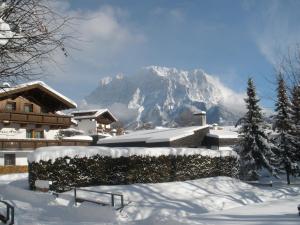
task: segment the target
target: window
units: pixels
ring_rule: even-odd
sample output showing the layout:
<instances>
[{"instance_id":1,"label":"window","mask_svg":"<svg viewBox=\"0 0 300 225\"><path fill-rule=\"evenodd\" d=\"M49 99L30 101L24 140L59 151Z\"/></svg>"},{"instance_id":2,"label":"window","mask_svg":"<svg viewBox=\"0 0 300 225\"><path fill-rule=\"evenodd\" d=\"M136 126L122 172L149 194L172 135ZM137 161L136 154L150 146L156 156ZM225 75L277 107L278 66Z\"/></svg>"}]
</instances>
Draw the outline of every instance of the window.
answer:
<instances>
[{"instance_id":1,"label":"window","mask_svg":"<svg viewBox=\"0 0 300 225\"><path fill-rule=\"evenodd\" d=\"M33 112L33 104L24 104L24 112Z\"/></svg>"},{"instance_id":2,"label":"window","mask_svg":"<svg viewBox=\"0 0 300 225\"><path fill-rule=\"evenodd\" d=\"M26 130L26 138L34 138L34 134L33 130Z\"/></svg>"},{"instance_id":3,"label":"window","mask_svg":"<svg viewBox=\"0 0 300 225\"><path fill-rule=\"evenodd\" d=\"M4 154L4 165L6 166L11 165L15 165L16 163L16 158L15 154Z\"/></svg>"},{"instance_id":4,"label":"window","mask_svg":"<svg viewBox=\"0 0 300 225\"><path fill-rule=\"evenodd\" d=\"M46 109L47 108L41 107L41 113L48 113L50 111Z\"/></svg>"},{"instance_id":5,"label":"window","mask_svg":"<svg viewBox=\"0 0 300 225\"><path fill-rule=\"evenodd\" d=\"M5 108L7 111L16 111L16 102L7 102Z\"/></svg>"},{"instance_id":6,"label":"window","mask_svg":"<svg viewBox=\"0 0 300 225\"><path fill-rule=\"evenodd\" d=\"M26 130L26 138L44 138L44 131L42 130L37 130L29 129L31 130Z\"/></svg>"},{"instance_id":7,"label":"window","mask_svg":"<svg viewBox=\"0 0 300 225\"><path fill-rule=\"evenodd\" d=\"M41 131L35 131L34 133L34 137L37 138L44 138L44 131L40 130Z\"/></svg>"}]
</instances>

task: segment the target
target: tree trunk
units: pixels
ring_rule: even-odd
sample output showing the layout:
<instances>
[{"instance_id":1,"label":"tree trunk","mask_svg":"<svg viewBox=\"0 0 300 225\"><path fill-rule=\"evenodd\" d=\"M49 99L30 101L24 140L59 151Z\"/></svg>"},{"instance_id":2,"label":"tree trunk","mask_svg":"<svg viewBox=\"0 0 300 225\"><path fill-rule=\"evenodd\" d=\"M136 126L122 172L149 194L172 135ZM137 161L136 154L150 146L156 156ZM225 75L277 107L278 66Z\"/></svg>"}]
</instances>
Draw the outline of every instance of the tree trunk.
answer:
<instances>
[{"instance_id":1,"label":"tree trunk","mask_svg":"<svg viewBox=\"0 0 300 225\"><path fill-rule=\"evenodd\" d=\"M287 184L290 185L290 173L288 167L286 171L287 177Z\"/></svg>"}]
</instances>

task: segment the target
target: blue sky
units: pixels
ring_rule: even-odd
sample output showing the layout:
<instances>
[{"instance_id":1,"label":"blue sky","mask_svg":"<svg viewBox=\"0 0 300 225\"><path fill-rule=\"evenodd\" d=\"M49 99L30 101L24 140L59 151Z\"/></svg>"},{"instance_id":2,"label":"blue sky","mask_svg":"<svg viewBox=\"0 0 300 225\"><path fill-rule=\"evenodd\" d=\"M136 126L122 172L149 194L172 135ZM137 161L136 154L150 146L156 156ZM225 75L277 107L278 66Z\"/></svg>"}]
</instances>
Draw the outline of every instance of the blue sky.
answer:
<instances>
[{"instance_id":1,"label":"blue sky","mask_svg":"<svg viewBox=\"0 0 300 225\"><path fill-rule=\"evenodd\" d=\"M273 80L274 68L279 61L282 54L299 42L300 32L298 21L300 21L300 1L294 0L198 0L125 0L70 0L60 1L56 4L63 13L67 13L79 19L74 22L75 34L81 41L75 41L76 50L71 50L71 56L67 60L57 55L57 60L61 64L55 69L51 68L49 74L45 81L75 101L79 101L96 88L101 77L122 73L128 75L135 73L142 67L150 65L157 65L189 70L199 68L220 78L223 83L238 92L245 91L246 82L249 75L254 78L263 103L266 107L271 107L273 103L270 99L273 94L274 85L269 80Z\"/></svg>"}]
</instances>

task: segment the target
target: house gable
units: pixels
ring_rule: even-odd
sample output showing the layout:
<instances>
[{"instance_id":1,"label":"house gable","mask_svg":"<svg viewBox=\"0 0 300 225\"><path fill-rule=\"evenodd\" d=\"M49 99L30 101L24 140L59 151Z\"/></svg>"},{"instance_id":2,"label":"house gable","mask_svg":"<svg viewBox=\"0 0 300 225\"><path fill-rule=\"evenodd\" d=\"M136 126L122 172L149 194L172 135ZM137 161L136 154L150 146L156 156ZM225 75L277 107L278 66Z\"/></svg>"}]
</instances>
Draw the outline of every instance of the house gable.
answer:
<instances>
[{"instance_id":1,"label":"house gable","mask_svg":"<svg viewBox=\"0 0 300 225\"><path fill-rule=\"evenodd\" d=\"M72 108L76 108L76 103L67 98L48 86L42 82L36 81L37 82L32 82L16 86L11 88L5 88L0 91L0 101L4 101L10 99L14 100L22 97L39 106L43 108L45 112L53 112Z\"/></svg>"},{"instance_id":2,"label":"house gable","mask_svg":"<svg viewBox=\"0 0 300 225\"><path fill-rule=\"evenodd\" d=\"M98 109L96 110L84 110L76 111L72 112L72 114L76 120L92 119L96 120L99 124L110 124L117 121L116 117L107 109Z\"/></svg>"}]
</instances>

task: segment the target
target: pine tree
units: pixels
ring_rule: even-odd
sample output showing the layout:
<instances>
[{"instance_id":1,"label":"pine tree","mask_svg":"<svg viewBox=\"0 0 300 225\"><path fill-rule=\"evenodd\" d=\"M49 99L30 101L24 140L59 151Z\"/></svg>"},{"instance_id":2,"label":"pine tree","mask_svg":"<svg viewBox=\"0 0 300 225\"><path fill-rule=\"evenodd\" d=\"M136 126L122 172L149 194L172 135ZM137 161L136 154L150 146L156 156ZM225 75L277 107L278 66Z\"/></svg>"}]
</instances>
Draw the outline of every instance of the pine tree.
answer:
<instances>
[{"instance_id":1,"label":"pine tree","mask_svg":"<svg viewBox=\"0 0 300 225\"><path fill-rule=\"evenodd\" d=\"M291 117L293 128L292 135L294 136L295 140L295 149L296 147L295 156L297 161L300 162L300 85L296 86L295 85L292 91L291 108Z\"/></svg>"},{"instance_id":2,"label":"pine tree","mask_svg":"<svg viewBox=\"0 0 300 225\"><path fill-rule=\"evenodd\" d=\"M248 79L247 96L245 100L247 111L244 117L240 119L240 123L241 127L239 131L241 137L238 145L237 146L237 150L240 155L241 167L242 175L244 179L258 179L260 172L263 168L267 169L269 172L274 173L274 169L270 162L271 157L274 155L272 151L270 141L269 143L268 137L265 133L263 127L264 123L263 118L262 111L259 105L259 100L256 95L255 87L252 79Z\"/></svg>"},{"instance_id":3,"label":"pine tree","mask_svg":"<svg viewBox=\"0 0 300 225\"><path fill-rule=\"evenodd\" d=\"M275 111L277 113L275 117L274 129L279 133L275 139L277 146L277 150L276 152L279 164L279 165L285 169L287 177L287 183L290 184L290 175L292 171L292 166L295 161L295 139L292 134L293 130L293 126L291 118L291 111L289 99L288 97L284 80L281 74L279 74L278 79L277 95L277 99Z\"/></svg>"}]
</instances>

